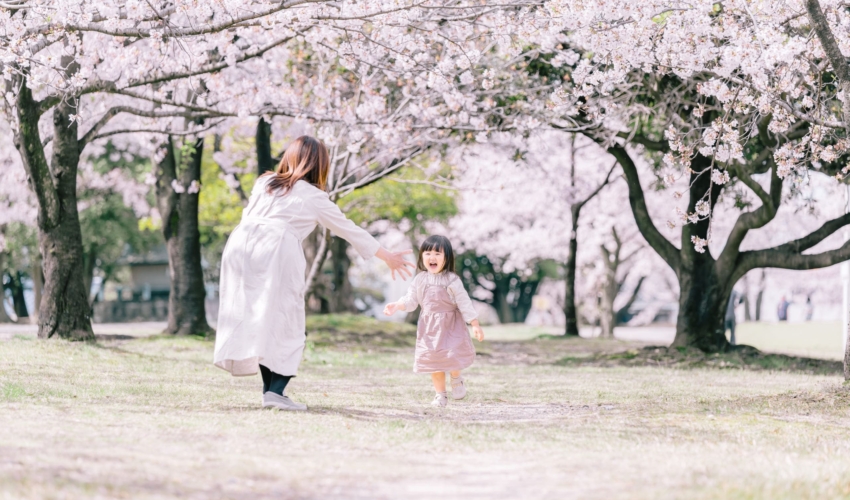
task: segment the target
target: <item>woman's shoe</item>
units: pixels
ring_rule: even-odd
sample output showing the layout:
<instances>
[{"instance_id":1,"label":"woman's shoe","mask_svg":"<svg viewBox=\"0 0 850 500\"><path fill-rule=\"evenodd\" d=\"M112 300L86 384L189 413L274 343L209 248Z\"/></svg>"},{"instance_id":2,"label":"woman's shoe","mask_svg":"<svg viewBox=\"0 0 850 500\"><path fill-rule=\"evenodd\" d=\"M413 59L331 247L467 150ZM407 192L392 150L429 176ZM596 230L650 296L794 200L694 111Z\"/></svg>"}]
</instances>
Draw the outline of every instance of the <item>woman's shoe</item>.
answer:
<instances>
[{"instance_id":1,"label":"woman's shoe","mask_svg":"<svg viewBox=\"0 0 850 500\"><path fill-rule=\"evenodd\" d=\"M431 403L432 406L439 407L446 407L447 405L447 397L445 393L437 393Z\"/></svg>"},{"instance_id":2,"label":"woman's shoe","mask_svg":"<svg viewBox=\"0 0 850 500\"><path fill-rule=\"evenodd\" d=\"M466 396L466 392L465 381L463 377L456 378L458 379L452 378L451 381L452 395L453 399L458 400L462 399Z\"/></svg>"},{"instance_id":3,"label":"woman's shoe","mask_svg":"<svg viewBox=\"0 0 850 500\"><path fill-rule=\"evenodd\" d=\"M263 394L263 408L276 408L283 411L306 411L307 407L306 405L294 402L288 396L280 395L270 391Z\"/></svg>"}]
</instances>

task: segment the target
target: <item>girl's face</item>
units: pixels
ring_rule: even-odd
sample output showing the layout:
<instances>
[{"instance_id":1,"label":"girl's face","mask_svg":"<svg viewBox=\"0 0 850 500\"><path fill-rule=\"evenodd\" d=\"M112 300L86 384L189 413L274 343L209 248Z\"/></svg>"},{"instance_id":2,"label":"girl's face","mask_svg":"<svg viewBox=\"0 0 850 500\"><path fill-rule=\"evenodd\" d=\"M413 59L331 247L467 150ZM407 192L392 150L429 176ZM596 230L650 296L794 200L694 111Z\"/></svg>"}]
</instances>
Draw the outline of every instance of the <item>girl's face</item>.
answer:
<instances>
[{"instance_id":1,"label":"girl's face","mask_svg":"<svg viewBox=\"0 0 850 500\"><path fill-rule=\"evenodd\" d=\"M445 263L445 255L443 251L433 249L435 250L427 250L422 253L422 261L425 267L430 273L435 274L439 273L443 270Z\"/></svg>"}]
</instances>

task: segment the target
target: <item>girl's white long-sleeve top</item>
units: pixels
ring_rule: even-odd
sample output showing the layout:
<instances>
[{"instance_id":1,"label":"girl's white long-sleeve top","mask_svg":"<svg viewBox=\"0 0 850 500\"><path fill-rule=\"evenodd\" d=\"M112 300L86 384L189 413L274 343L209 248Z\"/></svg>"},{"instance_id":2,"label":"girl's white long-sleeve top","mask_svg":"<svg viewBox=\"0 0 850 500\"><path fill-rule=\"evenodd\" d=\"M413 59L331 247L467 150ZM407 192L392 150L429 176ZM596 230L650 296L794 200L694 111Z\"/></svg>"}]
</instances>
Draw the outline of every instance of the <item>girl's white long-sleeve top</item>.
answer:
<instances>
[{"instance_id":1,"label":"girl's white long-sleeve top","mask_svg":"<svg viewBox=\"0 0 850 500\"><path fill-rule=\"evenodd\" d=\"M434 274L427 272L419 272L414 278L407 292L400 301L404 308L407 312L415 310L418 305L420 305L426 287L430 285L434 285L446 287L451 297L458 307L465 322L469 323L478 318L478 315L474 307L471 299L458 275L450 272L445 272Z\"/></svg>"}]
</instances>

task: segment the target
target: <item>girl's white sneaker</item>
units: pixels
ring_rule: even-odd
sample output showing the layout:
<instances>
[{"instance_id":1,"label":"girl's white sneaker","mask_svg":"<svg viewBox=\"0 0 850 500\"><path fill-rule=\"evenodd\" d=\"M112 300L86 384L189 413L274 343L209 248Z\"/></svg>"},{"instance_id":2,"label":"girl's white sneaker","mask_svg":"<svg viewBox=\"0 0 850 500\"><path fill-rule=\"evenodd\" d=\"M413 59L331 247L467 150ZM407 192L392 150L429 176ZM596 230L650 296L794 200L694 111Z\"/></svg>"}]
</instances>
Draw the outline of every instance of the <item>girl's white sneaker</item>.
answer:
<instances>
[{"instance_id":1,"label":"girl's white sneaker","mask_svg":"<svg viewBox=\"0 0 850 500\"><path fill-rule=\"evenodd\" d=\"M431 403L432 406L439 407L446 407L447 405L447 397L445 393L437 393Z\"/></svg>"},{"instance_id":2,"label":"girl's white sneaker","mask_svg":"<svg viewBox=\"0 0 850 500\"><path fill-rule=\"evenodd\" d=\"M456 379L452 378L451 381L452 395L453 399L458 400L463 399L466 395L465 379L462 377Z\"/></svg>"}]
</instances>

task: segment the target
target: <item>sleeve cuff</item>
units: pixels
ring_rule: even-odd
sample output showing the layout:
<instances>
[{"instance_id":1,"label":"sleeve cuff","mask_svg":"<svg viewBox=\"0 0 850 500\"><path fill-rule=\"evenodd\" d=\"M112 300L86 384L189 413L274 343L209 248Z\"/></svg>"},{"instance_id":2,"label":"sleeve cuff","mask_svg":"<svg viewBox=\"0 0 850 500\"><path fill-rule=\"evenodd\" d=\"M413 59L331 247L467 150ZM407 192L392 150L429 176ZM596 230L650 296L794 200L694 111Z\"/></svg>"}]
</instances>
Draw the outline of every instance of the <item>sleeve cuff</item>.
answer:
<instances>
[{"instance_id":1,"label":"sleeve cuff","mask_svg":"<svg viewBox=\"0 0 850 500\"><path fill-rule=\"evenodd\" d=\"M371 243L365 246L361 246L357 247L357 251L360 256L365 259L369 259L375 256L378 251L381 247L381 244L377 240L373 239Z\"/></svg>"}]
</instances>

